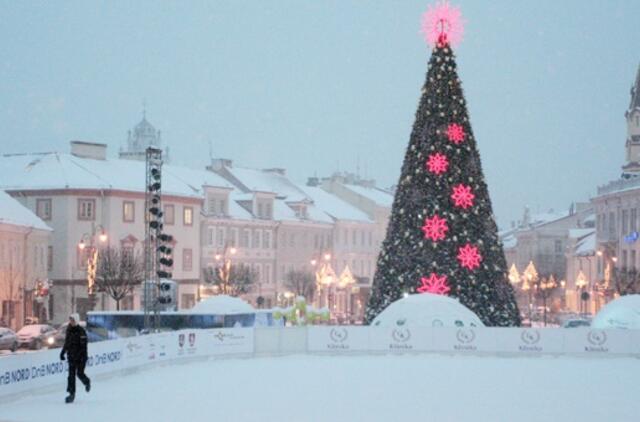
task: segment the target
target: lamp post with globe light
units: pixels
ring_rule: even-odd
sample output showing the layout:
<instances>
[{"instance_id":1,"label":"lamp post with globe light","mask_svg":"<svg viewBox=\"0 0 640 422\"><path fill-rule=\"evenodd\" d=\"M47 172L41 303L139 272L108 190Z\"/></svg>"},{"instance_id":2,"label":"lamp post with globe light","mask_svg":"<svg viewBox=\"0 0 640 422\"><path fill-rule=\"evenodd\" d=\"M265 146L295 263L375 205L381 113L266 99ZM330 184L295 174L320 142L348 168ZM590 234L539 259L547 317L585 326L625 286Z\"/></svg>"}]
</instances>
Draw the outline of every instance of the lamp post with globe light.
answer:
<instances>
[{"instance_id":1,"label":"lamp post with globe light","mask_svg":"<svg viewBox=\"0 0 640 422\"><path fill-rule=\"evenodd\" d=\"M86 277L87 281L87 290L89 306L90 311L94 308L97 300L95 289L95 284L98 256L99 254L97 245L106 243L108 239L107 233L102 225L98 225L92 224L90 233L84 233L81 238L78 244L78 248L87 258L87 273Z\"/></svg>"}]
</instances>

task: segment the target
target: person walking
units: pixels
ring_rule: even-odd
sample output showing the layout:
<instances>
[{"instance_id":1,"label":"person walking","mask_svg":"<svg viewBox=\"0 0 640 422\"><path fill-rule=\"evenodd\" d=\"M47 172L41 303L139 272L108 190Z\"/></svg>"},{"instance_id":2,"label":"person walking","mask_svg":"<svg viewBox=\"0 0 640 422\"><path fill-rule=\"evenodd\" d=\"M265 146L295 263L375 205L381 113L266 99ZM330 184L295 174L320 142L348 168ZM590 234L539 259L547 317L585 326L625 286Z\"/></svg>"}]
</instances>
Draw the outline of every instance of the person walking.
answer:
<instances>
[{"instance_id":1,"label":"person walking","mask_svg":"<svg viewBox=\"0 0 640 422\"><path fill-rule=\"evenodd\" d=\"M60 354L60 359L64 362L66 353L68 360L68 377L67 392L69 393L64 402L71 403L75 400L76 383L75 378L78 377L84 385L87 392L91 390L91 383L89 378L85 375L84 371L88 356L87 349L87 336L86 332L79 324L79 315L76 313L69 315L69 323L66 331L65 342Z\"/></svg>"}]
</instances>

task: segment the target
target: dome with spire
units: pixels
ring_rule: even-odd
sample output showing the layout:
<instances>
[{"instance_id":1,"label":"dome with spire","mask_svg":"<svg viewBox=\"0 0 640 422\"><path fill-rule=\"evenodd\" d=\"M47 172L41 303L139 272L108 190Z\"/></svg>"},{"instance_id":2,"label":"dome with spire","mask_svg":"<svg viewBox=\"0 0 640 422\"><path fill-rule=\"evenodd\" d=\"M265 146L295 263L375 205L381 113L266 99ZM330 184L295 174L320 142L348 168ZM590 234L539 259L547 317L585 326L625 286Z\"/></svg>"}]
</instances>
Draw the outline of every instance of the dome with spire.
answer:
<instances>
[{"instance_id":1,"label":"dome with spire","mask_svg":"<svg viewBox=\"0 0 640 422\"><path fill-rule=\"evenodd\" d=\"M154 127L146 118L146 110L144 110L142 119L132 130L128 131L127 147L120 149L120 158L126 159L145 160L145 152L147 148L152 147L162 149L161 132ZM165 155L165 161L167 161L167 157Z\"/></svg>"}]
</instances>

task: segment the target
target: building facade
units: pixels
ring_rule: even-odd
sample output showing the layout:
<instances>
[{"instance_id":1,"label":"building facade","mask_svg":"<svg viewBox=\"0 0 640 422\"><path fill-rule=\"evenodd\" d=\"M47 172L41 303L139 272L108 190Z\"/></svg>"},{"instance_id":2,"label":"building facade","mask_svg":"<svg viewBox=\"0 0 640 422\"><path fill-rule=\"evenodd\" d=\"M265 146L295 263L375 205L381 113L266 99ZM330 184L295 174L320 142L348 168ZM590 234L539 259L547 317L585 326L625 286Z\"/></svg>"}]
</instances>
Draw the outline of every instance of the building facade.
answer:
<instances>
[{"instance_id":1,"label":"building facade","mask_svg":"<svg viewBox=\"0 0 640 422\"><path fill-rule=\"evenodd\" d=\"M3 191L0 192L0 326L6 326L16 330L22 327L25 323L38 321L46 323L49 319L49 289L48 270L51 264L51 252L50 245L51 229L31 211L16 201Z\"/></svg>"}]
</instances>

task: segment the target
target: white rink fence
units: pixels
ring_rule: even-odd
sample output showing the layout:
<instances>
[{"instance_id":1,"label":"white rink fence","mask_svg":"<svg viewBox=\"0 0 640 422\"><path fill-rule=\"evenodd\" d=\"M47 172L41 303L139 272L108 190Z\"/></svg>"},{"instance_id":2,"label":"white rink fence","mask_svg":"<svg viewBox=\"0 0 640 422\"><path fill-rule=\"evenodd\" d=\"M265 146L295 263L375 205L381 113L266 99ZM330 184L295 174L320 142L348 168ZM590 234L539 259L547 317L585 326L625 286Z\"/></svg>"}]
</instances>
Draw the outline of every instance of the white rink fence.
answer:
<instances>
[{"instance_id":1,"label":"white rink fence","mask_svg":"<svg viewBox=\"0 0 640 422\"><path fill-rule=\"evenodd\" d=\"M297 354L403 354L430 353L517 356L575 356L608 358L621 357L640 357L640 330L617 330L534 328L388 328L361 326L314 326L278 328L241 328L190 330L166 332L94 343L89 343L89 355L86 371L90 377L101 377L129 373L145 367L196 359L217 358L248 358L256 356L277 356ZM0 402L25 393L51 390L66 385L67 362L59 360L60 348L29 353L0 356Z\"/></svg>"}]
</instances>

